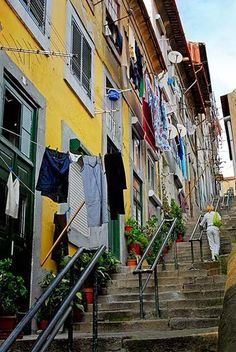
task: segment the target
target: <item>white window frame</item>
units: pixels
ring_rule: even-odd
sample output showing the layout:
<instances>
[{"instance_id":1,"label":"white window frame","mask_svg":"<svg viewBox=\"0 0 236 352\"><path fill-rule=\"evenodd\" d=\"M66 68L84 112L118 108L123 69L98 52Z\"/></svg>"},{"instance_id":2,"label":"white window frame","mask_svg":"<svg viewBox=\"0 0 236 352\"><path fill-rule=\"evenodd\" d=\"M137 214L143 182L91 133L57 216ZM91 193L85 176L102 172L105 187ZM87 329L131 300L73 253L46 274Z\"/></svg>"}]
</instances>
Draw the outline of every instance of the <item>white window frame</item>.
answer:
<instances>
[{"instance_id":1,"label":"white window frame","mask_svg":"<svg viewBox=\"0 0 236 352\"><path fill-rule=\"evenodd\" d=\"M148 153L147 158L147 175L148 185L149 189L153 190L155 193L156 181L156 176L155 159L150 155L152 154ZM151 172L153 176L153 181L152 179Z\"/></svg>"},{"instance_id":2,"label":"white window frame","mask_svg":"<svg viewBox=\"0 0 236 352\"><path fill-rule=\"evenodd\" d=\"M94 102L93 104L94 98L94 54L95 48L94 43L91 37L90 37L76 11L69 0L67 3L67 10L66 33L66 45L71 51L72 45L72 17L80 30L89 44L91 48L91 99L87 94L81 83L73 73L71 67L71 58L66 58L64 77L65 80L69 85L85 106L92 115L94 115Z\"/></svg>"},{"instance_id":3,"label":"white window frame","mask_svg":"<svg viewBox=\"0 0 236 352\"><path fill-rule=\"evenodd\" d=\"M37 26L37 24L32 17L23 4L20 0L6 0L13 9L14 11L23 22L31 33L42 49L47 50L49 50L50 46L50 40L51 26L50 24L51 20L52 0L47 0L46 5L46 13L45 17L46 17L45 23L44 32Z\"/></svg>"}]
</instances>

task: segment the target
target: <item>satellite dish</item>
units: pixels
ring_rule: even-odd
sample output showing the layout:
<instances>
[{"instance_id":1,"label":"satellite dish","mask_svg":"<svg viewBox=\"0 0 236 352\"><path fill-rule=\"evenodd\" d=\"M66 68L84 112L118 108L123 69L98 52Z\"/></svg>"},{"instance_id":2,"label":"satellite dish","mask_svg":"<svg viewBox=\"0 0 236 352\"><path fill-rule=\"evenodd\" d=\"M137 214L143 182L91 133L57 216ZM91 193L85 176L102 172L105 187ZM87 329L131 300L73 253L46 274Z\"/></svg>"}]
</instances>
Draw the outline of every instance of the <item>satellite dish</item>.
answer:
<instances>
[{"instance_id":1,"label":"satellite dish","mask_svg":"<svg viewBox=\"0 0 236 352\"><path fill-rule=\"evenodd\" d=\"M182 62L183 58L182 54L180 52L176 51L170 51L168 54L168 58L170 62L176 64Z\"/></svg>"},{"instance_id":2,"label":"satellite dish","mask_svg":"<svg viewBox=\"0 0 236 352\"><path fill-rule=\"evenodd\" d=\"M178 135L178 131L174 125L170 124L168 126L168 139L173 139Z\"/></svg>"},{"instance_id":3,"label":"satellite dish","mask_svg":"<svg viewBox=\"0 0 236 352\"><path fill-rule=\"evenodd\" d=\"M181 124L177 124L177 128L179 133L181 137L184 137L186 135L187 131L186 127L185 126Z\"/></svg>"}]
</instances>

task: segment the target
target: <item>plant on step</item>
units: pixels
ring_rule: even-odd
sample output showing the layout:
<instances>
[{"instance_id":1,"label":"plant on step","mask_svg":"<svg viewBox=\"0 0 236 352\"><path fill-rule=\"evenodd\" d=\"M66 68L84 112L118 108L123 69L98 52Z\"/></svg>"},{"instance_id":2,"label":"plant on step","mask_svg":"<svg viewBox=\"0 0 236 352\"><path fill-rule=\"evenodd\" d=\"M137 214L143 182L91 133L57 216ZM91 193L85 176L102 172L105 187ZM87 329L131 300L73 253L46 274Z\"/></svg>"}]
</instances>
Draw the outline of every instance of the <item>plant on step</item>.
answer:
<instances>
[{"instance_id":1,"label":"plant on step","mask_svg":"<svg viewBox=\"0 0 236 352\"><path fill-rule=\"evenodd\" d=\"M172 218L176 218L177 219L176 223L172 236L173 239L177 239L180 234L183 236L184 236L186 232L186 228L185 223L183 217L183 212L181 208L176 202L173 198L171 201L171 209L170 214Z\"/></svg>"},{"instance_id":2,"label":"plant on step","mask_svg":"<svg viewBox=\"0 0 236 352\"><path fill-rule=\"evenodd\" d=\"M129 231L125 231L125 235L128 251L132 251L131 250L135 251L137 255L139 255L144 251L148 244L148 238L143 229L138 223L135 219L129 218L128 222L131 224L132 222L132 226L130 230L129 228Z\"/></svg>"},{"instance_id":3,"label":"plant on step","mask_svg":"<svg viewBox=\"0 0 236 352\"><path fill-rule=\"evenodd\" d=\"M45 301L39 310L37 316L37 320L50 320L55 313L66 296L69 292L71 288L71 284L69 279L69 275L66 275L58 284L50 295ZM45 289L53 282L56 277L56 273L52 271L46 273L46 274L40 282L40 287ZM73 302L76 307L82 311L84 311L84 307L82 297L82 293L78 290L75 297Z\"/></svg>"},{"instance_id":4,"label":"plant on step","mask_svg":"<svg viewBox=\"0 0 236 352\"><path fill-rule=\"evenodd\" d=\"M0 260L0 315L14 315L18 312L22 299L26 297L27 291L23 277L14 273L12 259L8 258Z\"/></svg>"}]
</instances>

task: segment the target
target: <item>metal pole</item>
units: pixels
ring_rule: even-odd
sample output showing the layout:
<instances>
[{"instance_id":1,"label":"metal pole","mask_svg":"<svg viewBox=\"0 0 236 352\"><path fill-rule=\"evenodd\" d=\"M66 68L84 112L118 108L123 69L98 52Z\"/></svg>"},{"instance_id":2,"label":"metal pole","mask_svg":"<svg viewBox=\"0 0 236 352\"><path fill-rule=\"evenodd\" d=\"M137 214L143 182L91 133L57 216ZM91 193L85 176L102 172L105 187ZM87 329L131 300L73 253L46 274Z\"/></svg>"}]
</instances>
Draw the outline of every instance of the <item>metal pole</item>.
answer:
<instances>
[{"instance_id":1,"label":"metal pole","mask_svg":"<svg viewBox=\"0 0 236 352\"><path fill-rule=\"evenodd\" d=\"M70 220L62 231L57 239L47 254L44 260L42 261L41 265L42 267L52 252L53 250L60 241L62 238L64 234L79 212L84 205L85 203L85 201L83 201L83 202L76 211Z\"/></svg>"},{"instance_id":2,"label":"metal pole","mask_svg":"<svg viewBox=\"0 0 236 352\"><path fill-rule=\"evenodd\" d=\"M192 264L194 264L194 252L193 245L193 241L191 241L191 252L192 260Z\"/></svg>"},{"instance_id":3,"label":"metal pole","mask_svg":"<svg viewBox=\"0 0 236 352\"><path fill-rule=\"evenodd\" d=\"M177 249L177 243L175 238L174 245L174 257L175 267L176 271L178 268L178 264Z\"/></svg>"},{"instance_id":4,"label":"metal pole","mask_svg":"<svg viewBox=\"0 0 236 352\"><path fill-rule=\"evenodd\" d=\"M140 319L144 319L144 314L143 299L143 294L142 279L142 274L143 273L139 272L139 290L140 306Z\"/></svg>"},{"instance_id":5,"label":"metal pole","mask_svg":"<svg viewBox=\"0 0 236 352\"><path fill-rule=\"evenodd\" d=\"M202 237L200 240L200 252L201 260L203 263L203 250L202 241Z\"/></svg>"},{"instance_id":6,"label":"metal pole","mask_svg":"<svg viewBox=\"0 0 236 352\"><path fill-rule=\"evenodd\" d=\"M98 307L97 303L98 289L98 285L97 274L96 271L94 277L93 294L94 294L93 299L93 352L97 352L98 344Z\"/></svg>"},{"instance_id":7,"label":"metal pole","mask_svg":"<svg viewBox=\"0 0 236 352\"><path fill-rule=\"evenodd\" d=\"M158 287L158 282L157 271L157 267L155 267L154 272L154 277L155 293L155 303L156 317L159 318L160 318L159 300Z\"/></svg>"}]
</instances>

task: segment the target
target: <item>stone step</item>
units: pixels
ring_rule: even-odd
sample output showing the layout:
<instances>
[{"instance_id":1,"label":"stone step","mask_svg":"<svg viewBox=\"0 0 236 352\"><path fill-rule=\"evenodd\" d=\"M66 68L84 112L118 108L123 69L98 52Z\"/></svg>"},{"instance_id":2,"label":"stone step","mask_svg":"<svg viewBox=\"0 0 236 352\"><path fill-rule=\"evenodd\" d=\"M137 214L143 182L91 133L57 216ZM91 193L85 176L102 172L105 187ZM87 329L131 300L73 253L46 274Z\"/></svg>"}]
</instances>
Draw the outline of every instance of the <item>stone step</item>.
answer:
<instances>
[{"instance_id":1,"label":"stone step","mask_svg":"<svg viewBox=\"0 0 236 352\"><path fill-rule=\"evenodd\" d=\"M222 306L223 297L215 297L211 298L184 299L176 301L175 299L171 300L160 300L160 309L175 309L177 304L178 308L200 308L216 306ZM140 306L139 299L132 301L124 301L126 300L116 302L106 303L102 303L98 304L98 311L116 310L124 310L128 309L135 310L139 310ZM155 304L154 299L148 301L144 300L144 305L145 311L154 311ZM92 312L93 306L88 304L88 312Z\"/></svg>"},{"instance_id":2,"label":"stone step","mask_svg":"<svg viewBox=\"0 0 236 352\"><path fill-rule=\"evenodd\" d=\"M131 286L129 286L129 281L128 283L127 281L126 286L120 287L111 287L113 286L104 289L102 294L106 294L110 295L118 293L122 294L137 293L139 292L139 283L135 281L135 285ZM183 288L183 284L177 284L173 285L158 285L158 291L161 292L170 292L181 291ZM146 287L145 292L148 293L154 293L154 282L148 283L150 284Z\"/></svg>"},{"instance_id":3,"label":"stone step","mask_svg":"<svg viewBox=\"0 0 236 352\"><path fill-rule=\"evenodd\" d=\"M218 318L222 311L222 306L211 306L213 307L195 308L183 308L165 309L161 309L160 312L161 318L164 319L176 317L189 318ZM126 321L135 320L139 319L140 315L139 310L125 309L127 310L108 310L107 311L103 310L98 312L98 321ZM149 310L145 306L145 319L155 319L155 313L154 309ZM92 312L84 313L83 322L91 322L93 316Z\"/></svg>"},{"instance_id":4,"label":"stone step","mask_svg":"<svg viewBox=\"0 0 236 352\"><path fill-rule=\"evenodd\" d=\"M220 305L221 306L217 306L198 308L177 308L177 307L173 309L161 309L161 318L171 318L175 317L184 318L219 318L220 315L222 311L222 306ZM178 306L178 303L175 305Z\"/></svg>"},{"instance_id":5,"label":"stone step","mask_svg":"<svg viewBox=\"0 0 236 352\"><path fill-rule=\"evenodd\" d=\"M217 290L221 289L224 290L224 283L220 282L221 283L188 283L183 285L183 292L191 291L195 291L197 290L201 292L202 291L208 290L212 290L216 289Z\"/></svg>"},{"instance_id":6,"label":"stone step","mask_svg":"<svg viewBox=\"0 0 236 352\"><path fill-rule=\"evenodd\" d=\"M217 352L217 329L213 328L205 328L203 329L194 329L183 331L174 331L168 332L161 334L145 334L145 335L141 333L137 336L132 338L124 339L123 344L124 351L129 352L136 352L151 351L156 352L160 351L171 352Z\"/></svg>"},{"instance_id":7,"label":"stone step","mask_svg":"<svg viewBox=\"0 0 236 352\"><path fill-rule=\"evenodd\" d=\"M129 294L123 293L119 294L115 294L100 296L98 298L98 303L110 303L115 302L130 301L130 302L139 300L139 296L138 292L136 293L127 293ZM166 300L177 299L175 300L181 299L185 299L185 295L189 295L192 293L190 292L183 293L179 292L160 292L159 295L160 300ZM147 301L152 301L154 298L154 293L144 293L144 299Z\"/></svg>"},{"instance_id":8,"label":"stone step","mask_svg":"<svg viewBox=\"0 0 236 352\"><path fill-rule=\"evenodd\" d=\"M137 319L130 321L124 321L102 322L98 322L98 331L101 333L115 333L145 331L154 330L163 331L170 330L169 323L169 319L144 320ZM79 331L83 333L90 333L92 330L92 322L82 322L80 323L74 324L74 328Z\"/></svg>"},{"instance_id":9,"label":"stone step","mask_svg":"<svg viewBox=\"0 0 236 352\"><path fill-rule=\"evenodd\" d=\"M202 291L194 290L196 291L192 290L182 292L182 295L184 295L184 298L189 299L207 298L214 298L214 296L221 297L223 298L224 296L224 290L222 289L215 289L213 290L200 290Z\"/></svg>"},{"instance_id":10,"label":"stone step","mask_svg":"<svg viewBox=\"0 0 236 352\"><path fill-rule=\"evenodd\" d=\"M122 321L110 321L98 322L98 331L101 333L118 333L125 332L152 331L157 331L180 330L187 329L200 328L217 327L220 318L183 318L175 317L177 318L163 319L146 319L142 320ZM74 324L74 328L82 333L90 333L92 330L92 322L82 322Z\"/></svg>"},{"instance_id":11,"label":"stone step","mask_svg":"<svg viewBox=\"0 0 236 352\"><path fill-rule=\"evenodd\" d=\"M171 329L175 330L179 330L197 328L202 328L217 327L219 323L219 317L215 318L181 318L177 317L175 318L171 318L169 322L169 325Z\"/></svg>"}]
</instances>

